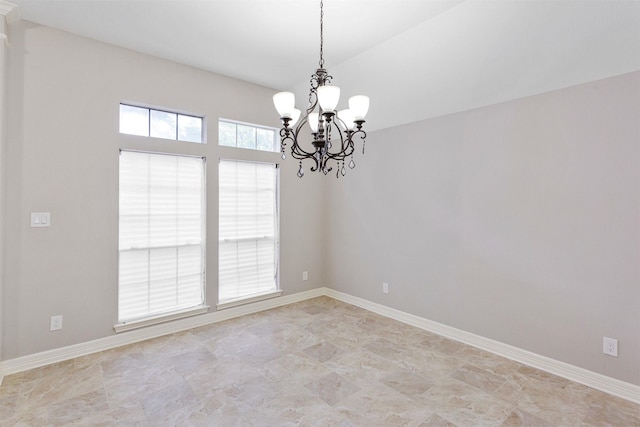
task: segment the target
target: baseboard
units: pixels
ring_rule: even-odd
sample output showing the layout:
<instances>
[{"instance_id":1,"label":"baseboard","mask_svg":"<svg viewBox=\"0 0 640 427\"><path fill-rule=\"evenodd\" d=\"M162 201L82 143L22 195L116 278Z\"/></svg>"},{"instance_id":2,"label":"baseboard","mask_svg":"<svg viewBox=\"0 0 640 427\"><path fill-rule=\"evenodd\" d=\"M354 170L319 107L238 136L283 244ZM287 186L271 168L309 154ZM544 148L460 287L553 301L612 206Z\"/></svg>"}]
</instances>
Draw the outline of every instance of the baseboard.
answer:
<instances>
[{"instance_id":1,"label":"baseboard","mask_svg":"<svg viewBox=\"0 0 640 427\"><path fill-rule=\"evenodd\" d=\"M47 365L138 342L153 338L194 328L282 306L324 295L326 288L318 288L312 290L260 301L245 305L225 309L191 317L137 329L83 343L73 345L20 357L3 361L0 365L0 373L8 375Z\"/></svg>"},{"instance_id":2,"label":"baseboard","mask_svg":"<svg viewBox=\"0 0 640 427\"><path fill-rule=\"evenodd\" d=\"M572 365L474 334L417 316L341 292L328 288L324 288L324 295L381 315L472 346L527 365L616 396L640 404L640 386L619 380Z\"/></svg>"},{"instance_id":3,"label":"baseboard","mask_svg":"<svg viewBox=\"0 0 640 427\"><path fill-rule=\"evenodd\" d=\"M640 404L640 386L635 385L540 355L506 344L477 335L395 309L338 291L324 287L303 292L262 301L134 330L119 334L87 342L3 361L0 365L0 384L4 376L98 352L226 320L294 303L321 296L327 296L381 315L490 352L610 394Z\"/></svg>"}]
</instances>

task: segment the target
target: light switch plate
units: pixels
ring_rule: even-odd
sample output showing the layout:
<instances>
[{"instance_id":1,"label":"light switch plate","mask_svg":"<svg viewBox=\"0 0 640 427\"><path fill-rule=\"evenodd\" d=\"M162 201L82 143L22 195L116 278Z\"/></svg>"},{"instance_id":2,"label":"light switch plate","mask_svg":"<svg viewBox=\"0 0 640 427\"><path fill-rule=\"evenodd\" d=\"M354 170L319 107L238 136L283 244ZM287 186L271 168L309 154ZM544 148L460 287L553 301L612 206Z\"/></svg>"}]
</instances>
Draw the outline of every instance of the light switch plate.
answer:
<instances>
[{"instance_id":1,"label":"light switch plate","mask_svg":"<svg viewBox=\"0 0 640 427\"><path fill-rule=\"evenodd\" d=\"M32 212L31 215L31 227L34 228L49 227L50 225L50 213L48 212L44 212L36 213Z\"/></svg>"}]
</instances>

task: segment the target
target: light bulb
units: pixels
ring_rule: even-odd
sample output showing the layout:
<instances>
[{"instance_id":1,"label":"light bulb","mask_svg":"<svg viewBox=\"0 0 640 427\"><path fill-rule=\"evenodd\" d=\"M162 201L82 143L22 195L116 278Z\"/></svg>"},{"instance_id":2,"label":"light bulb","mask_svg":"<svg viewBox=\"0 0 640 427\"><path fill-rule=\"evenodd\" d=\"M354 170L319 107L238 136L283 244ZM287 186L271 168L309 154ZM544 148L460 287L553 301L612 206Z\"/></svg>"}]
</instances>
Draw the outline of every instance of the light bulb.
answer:
<instances>
[{"instance_id":1,"label":"light bulb","mask_svg":"<svg viewBox=\"0 0 640 427\"><path fill-rule=\"evenodd\" d=\"M292 115L295 108L295 95L291 92L279 92L273 96L274 105L279 114L281 118L292 118Z\"/></svg>"},{"instance_id":2,"label":"light bulb","mask_svg":"<svg viewBox=\"0 0 640 427\"><path fill-rule=\"evenodd\" d=\"M294 108L291 119L289 123L289 127L293 128L300 118L301 112L299 109L295 108Z\"/></svg>"},{"instance_id":3,"label":"light bulb","mask_svg":"<svg viewBox=\"0 0 640 427\"><path fill-rule=\"evenodd\" d=\"M317 91L318 97L318 101L323 112L334 112L339 100L340 94L340 87L326 85L318 87Z\"/></svg>"},{"instance_id":4,"label":"light bulb","mask_svg":"<svg viewBox=\"0 0 640 427\"><path fill-rule=\"evenodd\" d=\"M344 128L342 129L353 131L355 128L354 117L352 111L349 109L345 109L338 112L338 116L341 121L342 122L338 121L338 123Z\"/></svg>"},{"instance_id":5,"label":"light bulb","mask_svg":"<svg viewBox=\"0 0 640 427\"><path fill-rule=\"evenodd\" d=\"M318 132L319 122L319 115L317 112L313 112L308 115L308 123L313 133L317 133Z\"/></svg>"},{"instance_id":6,"label":"light bulb","mask_svg":"<svg viewBox=\"0 0 640 427\"><path fill-rule=\"evenodd\" d=\"M349 102L349 108L352 112L354 116L354 120L358 121L360 120L364 120L369 108L369 97L361 95L357 95L350 98L348 104Z\"/></svg>"}]
</instances>

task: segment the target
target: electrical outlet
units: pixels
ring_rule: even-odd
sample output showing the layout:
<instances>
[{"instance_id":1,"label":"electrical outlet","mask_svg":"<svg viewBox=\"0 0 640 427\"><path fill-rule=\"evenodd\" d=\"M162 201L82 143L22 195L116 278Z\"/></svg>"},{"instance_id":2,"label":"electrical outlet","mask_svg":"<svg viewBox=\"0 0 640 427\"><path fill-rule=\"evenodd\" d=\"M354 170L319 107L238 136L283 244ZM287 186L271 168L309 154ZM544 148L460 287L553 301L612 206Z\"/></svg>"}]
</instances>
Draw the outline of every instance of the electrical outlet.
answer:
<instances>
[{"instance_id":1,"label":"electrical outlet","mask_svg":"<svg viewBox=\"0 0 640 427\"><path fill-rule=\"evenodd\" d=\"M605 337L603 337L603 353L610 356L617 357L618 357L618 342L616 339Z\"/></svg>"},{"instance_id":2,"label":"electrical outlet","mask_svg":"<svg viewBox=\"0 0 640 427\"><path fill-rule=\"evenodd\" d=\"M62 315L58 315L54 316L51 316L50 327L50 331L60 330L62 329L63 317Z\"/></svg>"},{"instance_id":3,"label":"electrical outlet","mask_svg":"<svg viewBox=\"0 0 640 427\"><path fill-rule=\"evenodd\" d=\"M308 272L306 271L304 271L302 275L302 277L303 281L307 281L308 279Z\"/></svg>"},{"instance_id":4,"label":"electrical outlet","mask_svg":"<svg viewBox=\"0 0 640 427\"><path fill-rule=\"evenodd\" d=\"M388 294L389 292L389 290L388 283L384 282L383 281L382 288L383 293Z\"/></svg>"}]
</instances>

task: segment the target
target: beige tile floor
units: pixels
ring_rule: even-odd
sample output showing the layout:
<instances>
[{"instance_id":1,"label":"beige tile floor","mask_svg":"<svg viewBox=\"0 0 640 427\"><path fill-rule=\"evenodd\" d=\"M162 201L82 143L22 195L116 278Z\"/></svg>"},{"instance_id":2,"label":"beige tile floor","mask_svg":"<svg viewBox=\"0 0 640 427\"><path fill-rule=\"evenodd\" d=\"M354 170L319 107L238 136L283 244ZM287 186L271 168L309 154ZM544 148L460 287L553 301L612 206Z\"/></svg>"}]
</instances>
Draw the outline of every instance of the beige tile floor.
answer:
<instances>
[{"instance_id":1,"label":"beige tile floor","mask_svg":"<svg viewBox=\"0 0 640 427\"><path fill-rule=\"evenodd\" d=\"M323 297L252 315L8 376L0 388L0 426L76 425L137 426L193 425L210 426L396 426L578 426L583 425L640 426L640 406L581 385L337 301Z\"/></svg>"}]
</instances>

